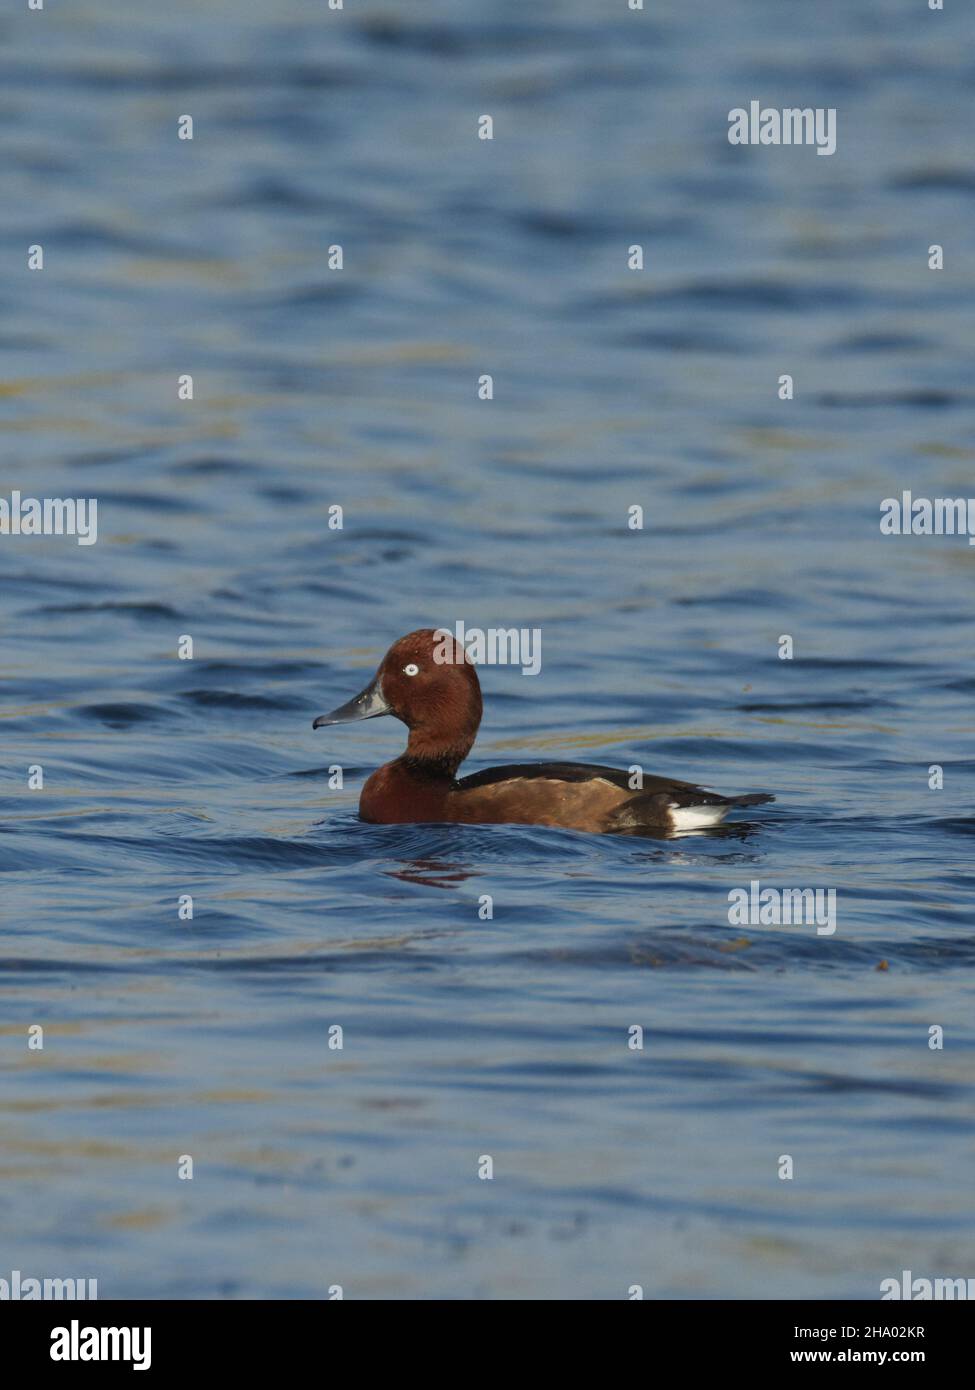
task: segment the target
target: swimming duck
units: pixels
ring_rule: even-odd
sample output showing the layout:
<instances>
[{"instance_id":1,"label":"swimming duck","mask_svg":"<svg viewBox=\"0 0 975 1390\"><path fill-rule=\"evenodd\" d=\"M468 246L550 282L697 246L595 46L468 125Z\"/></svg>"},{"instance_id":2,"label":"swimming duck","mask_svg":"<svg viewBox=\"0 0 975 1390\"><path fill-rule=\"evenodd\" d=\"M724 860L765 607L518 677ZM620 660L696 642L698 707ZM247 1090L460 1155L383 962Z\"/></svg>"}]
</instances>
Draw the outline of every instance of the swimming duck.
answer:
<instances>
[{"instance_id":1,"label":"swimming duck","mask_svg":"<svg viewBox=\"0 0 975 1390\"><path fill-rule=\"evenodd\" d=\"M597 765L554 762L502 765L457 780L455 773L473 746L483 711L478 675L463 646L444 630L420 629L401 638L391 646L371 683L349 702L313 721L313 729L391 714L409 729L408 745L403 755L372 773L363 786L359 806L361 819L376 823L413 823L532 824L603 833L643 830L692 830L717 825L733 807L758 805L775 799L770 794L758 793L727 797L682 781L644 775L641 789L632 789L627 771Z\"/></svg>"}]
</instances>

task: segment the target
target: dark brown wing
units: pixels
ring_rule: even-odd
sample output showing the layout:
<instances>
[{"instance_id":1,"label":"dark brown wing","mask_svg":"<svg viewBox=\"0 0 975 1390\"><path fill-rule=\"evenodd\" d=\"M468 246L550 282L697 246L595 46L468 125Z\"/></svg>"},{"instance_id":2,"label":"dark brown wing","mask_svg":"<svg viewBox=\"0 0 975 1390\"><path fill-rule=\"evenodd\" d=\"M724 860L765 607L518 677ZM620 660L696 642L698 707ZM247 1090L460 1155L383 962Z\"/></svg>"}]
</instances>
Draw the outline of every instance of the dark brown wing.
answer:
<instances>
[{"instance_id":1,"label":"dark brown wing","mask_svg":"<svg viewBox=\"0 0 975 1390\"><path fill-rule=\"evenodd\" d=\"M599 765L564 762L544 762L527 764L512 764L493 767L460 779L456 786L465 790L492 785L505 780L536 778L574 782L602 779L632 793L634 797L668 794L678 805L701 805L725 802L729 799L686 782L660 777L643 775L641 788L633 788L630 784L630 775L626 770Z\"/></svg>"}]
</instances>

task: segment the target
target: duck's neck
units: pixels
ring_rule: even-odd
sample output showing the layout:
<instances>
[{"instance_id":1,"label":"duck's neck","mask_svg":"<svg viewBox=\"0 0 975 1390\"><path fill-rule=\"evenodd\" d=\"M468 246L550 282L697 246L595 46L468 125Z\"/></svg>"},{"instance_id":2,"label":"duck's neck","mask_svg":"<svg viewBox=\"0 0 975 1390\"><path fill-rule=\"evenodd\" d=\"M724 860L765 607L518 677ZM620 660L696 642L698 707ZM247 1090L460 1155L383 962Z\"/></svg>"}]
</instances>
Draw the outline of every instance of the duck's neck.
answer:
<instances>
[{"instance_id":1,"label":"duck's neck","mask_svg":"<svg viewBox=\"0 0 975 1390\"><path fill-rule=\"evenodd\" d=\"M480 693L476 687L468 691L465 699L452 699L450 703L440 702L424 710L421 716L410 725L407 748L400 761L414 776L452 780L474 744L482 713Z\"/></svg>"},{"instance_id":2,"label":"duck's neck","mask_svg":"<svg viewBox=\"0 0 975 1390\"><path fill-rule=\"evenodd\" d=\"M411 728L406 750L397 761L414 776L427 778L452 780L458 768L467 756L476 738L476 725L473 731L459 730L446 736L441 729L435 734L420 727Z\"/></svg>"},{"instance_id":3,"label":"duck's neck","mask_svg":"<svg viewBox=\"0 0 975 1390\"><path fill-rule=\"evenodd\" d=\"M462 689L454 686L416 712L408 725L409 733L407 748L398 763L413 776L439 780L452 780L474 744L482 715L482 700L475 674L471 668L469 683Z\"/></svg>"}]
</instances>

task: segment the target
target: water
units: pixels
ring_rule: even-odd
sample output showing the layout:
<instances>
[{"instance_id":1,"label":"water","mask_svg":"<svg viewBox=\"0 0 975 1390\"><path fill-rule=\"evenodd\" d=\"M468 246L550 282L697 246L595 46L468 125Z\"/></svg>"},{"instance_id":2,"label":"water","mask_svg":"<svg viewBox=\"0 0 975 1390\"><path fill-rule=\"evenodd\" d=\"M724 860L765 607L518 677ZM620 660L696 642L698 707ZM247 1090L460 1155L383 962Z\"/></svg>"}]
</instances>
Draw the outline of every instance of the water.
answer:
<instances>
[{"instance_id":1,"label":"water","mask_svg":"<svg viewBox=\"0 0 975 1390\"><path fill-rule=\"evenodd\" d=\"M878 505L886 495L967 496L973 492L972 19L958 5L938 16L911 0L787 7L765 0L627 9L583 3L322 4L87 2L3 20L3 495L97 496L100 539L1 537L2 622L0 1275L98 1277L101 1296L272 1297L503 1298L739 1297L877 1297L884 1276L973 1276L973 799L971 618L975 553L962 538L882 538ZM486 720L467 771L507 760L583 758L777 795L738 835L654 841L510 827L366 827L354 814L360 781L404 742L393 720L312 733L311 718L360 690L393 638L461 617L468 625L541 627L542 674L485 668ZM837 106L839 150L730 148L727 111L749 103ZM750 883L837 890L838 931L728 925L728 891ZM494 142L474 138L481 113L495 116ZM44 273L23 268L33 243L44 244ZM633 242L647 250L643 274L625 268ZM176 400L179 374L194 375L194 401ZM926 268L932 242L945 245L945 271ZM795 375L795 401L777 399L780 374ZM475 397L483 372L495 376L494 402ZM175 139L181 114L195 118L194 141ZM27 1050L29 1025L44 1026L44 1051ZM344 271L326 269L330 245L344 246Z\"/></svg>"}]
</instances>

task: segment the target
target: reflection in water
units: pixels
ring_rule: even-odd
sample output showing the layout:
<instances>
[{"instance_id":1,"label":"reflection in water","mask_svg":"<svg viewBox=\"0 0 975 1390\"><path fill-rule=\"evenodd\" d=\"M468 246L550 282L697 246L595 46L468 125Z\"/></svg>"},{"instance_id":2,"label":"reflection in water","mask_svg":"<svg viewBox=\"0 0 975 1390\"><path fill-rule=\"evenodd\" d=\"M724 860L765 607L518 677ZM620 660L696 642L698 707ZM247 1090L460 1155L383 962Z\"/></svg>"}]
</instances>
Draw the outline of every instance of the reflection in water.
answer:
<instances>
[{"instance_id":1,"label":"reflection in water","mask_svg":"<svg viewBox=\"0 0 975 1390\"><path fill-rule=\"evenodd\" d=\"M434 887L449 888L474 876L473 871L466 869L462 866L433 859L422 859L411 861L403 861L403 868L386 871L389 876L408 882Z\"/></svg>"}]
</instances>

